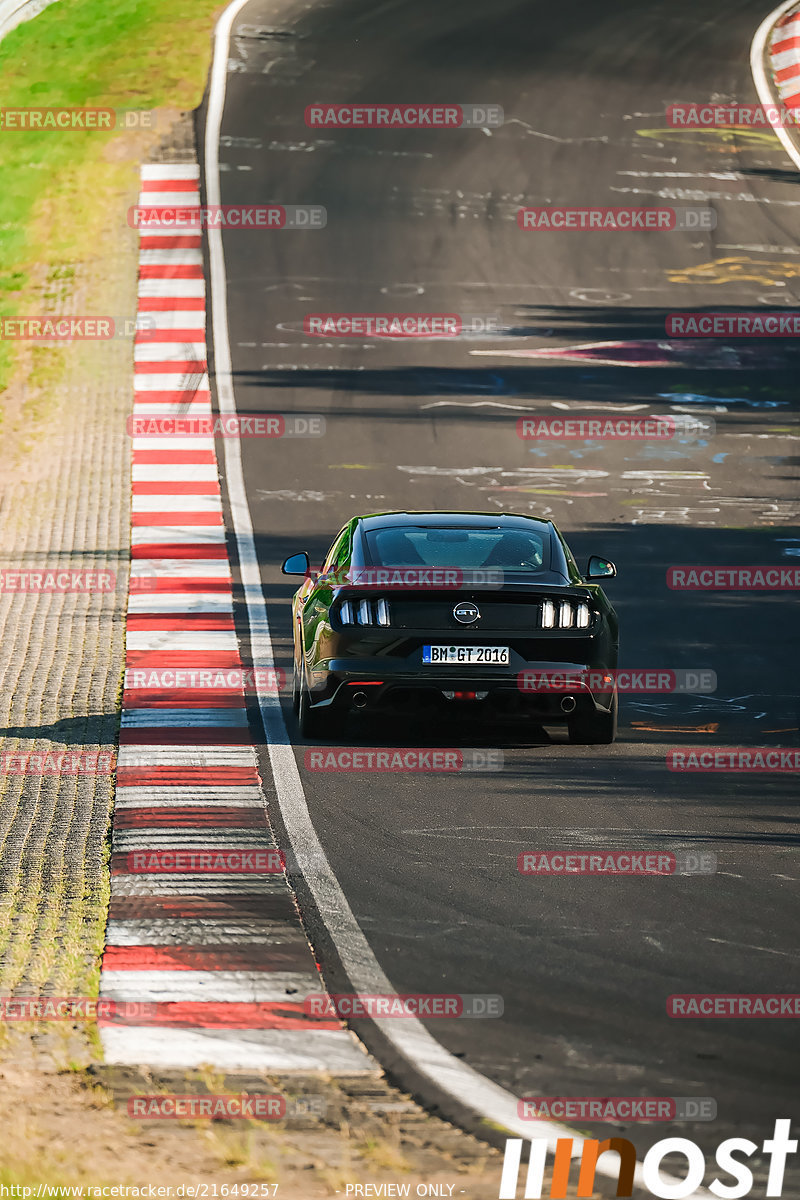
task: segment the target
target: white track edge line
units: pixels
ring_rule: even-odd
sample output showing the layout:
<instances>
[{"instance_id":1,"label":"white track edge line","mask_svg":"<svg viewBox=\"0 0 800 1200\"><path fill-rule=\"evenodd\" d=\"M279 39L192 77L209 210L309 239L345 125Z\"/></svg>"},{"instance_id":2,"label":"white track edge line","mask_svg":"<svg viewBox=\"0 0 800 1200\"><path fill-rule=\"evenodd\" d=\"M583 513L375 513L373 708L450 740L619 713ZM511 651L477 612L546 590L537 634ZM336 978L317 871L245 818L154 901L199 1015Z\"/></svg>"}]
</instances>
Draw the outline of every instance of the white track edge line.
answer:
<instances>
[{"instance_id":1,"label":"white track edge line","mask_svg":"<svg viewBox=\"0 0 800 1200\"><path fill-rule=\"evenodd\" d=\"M298 865L355 992L397 995L394 988L380 967L328 861L311 820L279 699L258 687L258 697L278 802ZM415 1017L399 1023L390 1019L374 1020L384 1036L423 1075L462 1106L469 1107L491 1125L499 1126L524 1139L547 1138L550 1149L569 1132L573 1138L573 1157L580 1157L585 1138L567 1127L543 1120L526 1121L518 1117L517 1097L447 1052ZM225 439L224 454L226 483L246 605L254 668L275 665L267 614L244 479L241 452L237 439ZM250 0L233 0L220 17L215 30L205 134L205 161L207 204L220 204L221 188L218 149L226 93L229 40L234 19ZM220 228L208 229L211 312L216 390L220 413L236 415L228 324L225 259ZM619 1169L598 1160L596 1173L616 1180ZM634 1182L646 1191L642 1169L637 1162ZM706 1188L696 1188L691 1197L710 1197ZM677 1178L660 1173L664 1183L678 1184Z\"/></svg>"}]
</instances>

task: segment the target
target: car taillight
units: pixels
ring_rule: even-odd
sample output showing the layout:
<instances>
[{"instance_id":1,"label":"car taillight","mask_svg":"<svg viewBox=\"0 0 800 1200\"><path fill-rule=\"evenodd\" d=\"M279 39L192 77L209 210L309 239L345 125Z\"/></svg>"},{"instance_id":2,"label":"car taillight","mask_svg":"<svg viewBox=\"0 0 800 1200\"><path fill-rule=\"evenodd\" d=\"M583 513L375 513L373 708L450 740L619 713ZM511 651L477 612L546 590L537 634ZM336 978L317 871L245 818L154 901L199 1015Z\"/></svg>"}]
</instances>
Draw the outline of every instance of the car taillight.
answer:
<instances>
[{"instance_id":1,"label":"car taillight","mask_svg":"<svg viewBox=\"0 0 800 1200\"><path fill-rule=\"evenodd\" d=\"M339 619L343 625L379 626L386 627L392 625L388 602L384 599L365 599L344 601L339 608Z\"/></svg>"},{"instance_id":2,"label":"car taillight","mask_svg":"<svg viewBox=\"0 0 800 1200\"><path fill-rule=\"evenodd\" d=\"M541 605L541 629L548 629L586 629L591 626L594 615L588 603L577 599L569 600L556 600L544 599Z\"/></svg>"}]
</instances>

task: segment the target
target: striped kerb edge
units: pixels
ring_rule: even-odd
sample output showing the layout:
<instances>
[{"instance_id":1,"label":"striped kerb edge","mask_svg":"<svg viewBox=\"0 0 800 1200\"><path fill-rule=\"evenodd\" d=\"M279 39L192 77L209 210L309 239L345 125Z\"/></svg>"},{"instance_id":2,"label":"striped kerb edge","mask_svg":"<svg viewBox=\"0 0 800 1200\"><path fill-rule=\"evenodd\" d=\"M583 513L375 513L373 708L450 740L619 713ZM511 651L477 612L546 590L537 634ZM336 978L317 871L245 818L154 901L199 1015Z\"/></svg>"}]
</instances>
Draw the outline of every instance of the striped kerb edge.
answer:
<instances>
[{"instance_id":1,"label":"striped kerb edge","mask_svg":"<svg viewBox=\"0 0 800 1200\"><path fill-rule=\"evenodd\" d=\"M100 987L100 999L117 1002L99 1024L106 1062L176 1069L208 1065L222 1070L372 1072L378 1068L340 1021L306 1012L304 999L325 991L283 873L265 873L255 865L274 849L247 712L233 613L232 577L227 554L214 438L210 436L144 436L132 430L132 563L126 634L126 662L111 860L111 901ZM135 346L134 417L211 415L205 334L205 293L200 226L181 231L141 229L138 324ZM200 207L198 165L144 165L140 206ZM189 851L217 853L215 870L195 870L164 873L152 865L186 866ZM225 679L207 687L163 674L169 670L226 672ZM169 860L161 851L185 852L182 860Z\"/></svg>"},{"instance_id":2,"label":"striped kerb edge","mask_svg":"<svg viewBox=\"0 0 800 1200\"><path fill-rule=\"evenodd\" d=\"M774 27L770 41L770 58L772 71L781 101L788 107L800 107L800 11L795 11L785 15Z\"/></svg>"}]
</instances>

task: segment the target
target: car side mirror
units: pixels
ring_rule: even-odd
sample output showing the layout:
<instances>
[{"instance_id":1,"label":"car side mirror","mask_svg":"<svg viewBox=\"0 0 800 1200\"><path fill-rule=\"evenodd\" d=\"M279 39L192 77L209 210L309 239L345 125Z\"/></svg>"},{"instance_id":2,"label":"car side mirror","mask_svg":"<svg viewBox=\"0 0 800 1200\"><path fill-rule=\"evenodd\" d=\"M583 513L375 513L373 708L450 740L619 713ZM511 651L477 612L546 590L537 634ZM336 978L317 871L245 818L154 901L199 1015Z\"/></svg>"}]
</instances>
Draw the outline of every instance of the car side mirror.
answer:
<instances>
[{"instance_id":1,"label":"car side mirror","mask_svg":"<svg viewBox=\"0 0 800 1200\"><path fill-rule=\"evenodd\" d=\"M599 556L594 555L589 558L585 579L590 579L611 578L616 577L617 573L616 567L614 563Z\"/></svg>"},{"instance_id":2,"label":"car side mirror","mask_svg":"<svg viewBox=\"0 0 800 1200\"><path fill-rule=\"evenodd\" d=\"M306 576L309 572L310 565L308 555L305 551L290 556L286 558L282 565L282 573L286 575L301 575Z\"/></svg>"}]
</instances>

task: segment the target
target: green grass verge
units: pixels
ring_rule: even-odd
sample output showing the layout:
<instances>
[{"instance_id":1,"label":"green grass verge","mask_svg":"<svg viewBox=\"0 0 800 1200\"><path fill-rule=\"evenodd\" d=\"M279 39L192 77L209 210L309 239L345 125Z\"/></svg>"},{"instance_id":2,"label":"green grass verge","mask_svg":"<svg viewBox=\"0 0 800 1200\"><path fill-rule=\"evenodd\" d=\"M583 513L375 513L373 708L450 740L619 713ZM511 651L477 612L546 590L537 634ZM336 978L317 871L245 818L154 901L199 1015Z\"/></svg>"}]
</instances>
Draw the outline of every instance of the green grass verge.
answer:
<instances>
[{"instance_id":1,"label":"green grass verge","mask_svg":"<svg viewBox=\"0 0 800 1200\"><path fill-rule=\"evenodd\" d=\"M199 105L210 61L213 16L224 7L222 0L58 0L31 22L21 25L0 42L0 107L9 109L39 107L107 107L146 110L189 110ZM120 204L120 221L127 219L123 201L138 168L133 156L116 155L113 143L132 136L120 131L68 130L0 129L0 177L4 183L0 227L0 315L37 315L42 312L41 264L48 265L44 277L55 295L69 289L76 263L114 253L113 245L104 247L99 233L108 225L109 206ZM0 340L0 407L14 367L14 343ZM155 130L158 135L160 114L155 113Z\"/></svg>"},{"instance_id":2,"label":"green grass verge","mask_svg":"<svg viewBox=\"0 0 800 1200\"><path fill-rule=\"evenodd\" d=\"M106 293L120 294L111 264L119 263L135 299L135 233L126 227L127 208L136 195L140 162L147 149L165 137L177 114L195 108L202 98L211 57L211 36L215 15L223 9L225 0L60 0L0 42L0 108L8 109L96 107L149 112L151 131L35 130L0 128L0 175L4 187L0 212L0 316L37 315L69 308L72 296L80 314L135 315L115 312ZM61 385L109 368L107 355L98 367L97 347L89 343L33 346L0 339L0 465L5 467L36 444L36 428L49 413L69 421L69 409ZM49 972L62 982L64 994L96 994L109 890L107 872L100 888L72 910L62 941L40 956L35 982ZM51 906L42 916L38 880L17 894L13 938L7 907L0 914L0 958L4 959L0 980L15 986L37 930L47 935L63 906L61 893L50 895Z\"/></svg>"}]
</instances>

